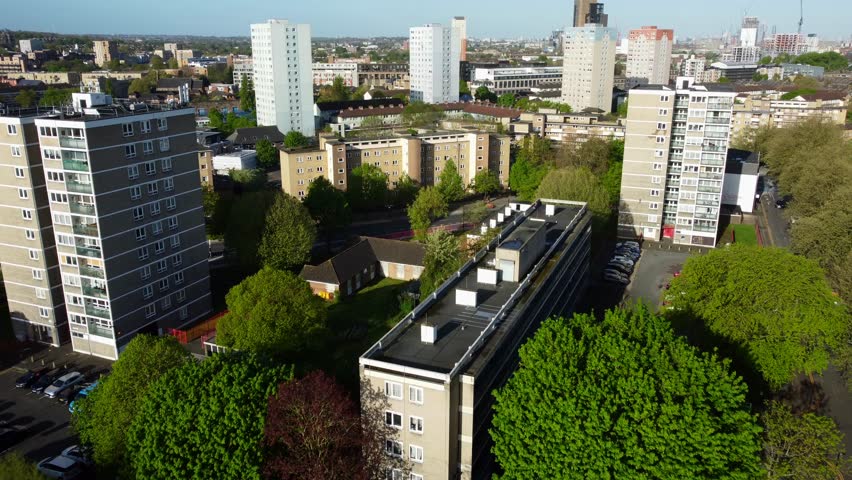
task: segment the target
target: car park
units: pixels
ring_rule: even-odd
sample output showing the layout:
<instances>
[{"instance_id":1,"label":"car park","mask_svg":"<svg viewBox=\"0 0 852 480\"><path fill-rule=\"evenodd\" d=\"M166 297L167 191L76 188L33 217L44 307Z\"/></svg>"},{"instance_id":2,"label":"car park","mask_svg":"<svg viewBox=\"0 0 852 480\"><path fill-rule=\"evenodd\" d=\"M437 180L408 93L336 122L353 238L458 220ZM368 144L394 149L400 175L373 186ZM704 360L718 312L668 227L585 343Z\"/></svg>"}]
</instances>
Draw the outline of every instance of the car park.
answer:
<instances>
[{"instance_id":1,"label":"car park","mask_svg":"<svg viewBox=\"0 0 852 480\"><path fill-rule=\"evenodd\" d=\"M50 457L44 459L38 463L37 468L40 473L49 478L68 480L80 478L83 472L83 464L71 458L61 455Z\"/></svg>"},{"instance_id":2,"label":"car park","mask_svg":"<svg viewBox=\"0 0 852 480\"><path fill-rule=\"evenodd\" d=\"M75 406L76 402L78 402L87 396L98 385L98 381L97 381L83 388L78 392L74 396L72 401L69 402L69 412L73 413Z\"/></svg>"},{"instance_id":3,"label":"car park","mask_svg":"<svg viewBox=\"0 0 852 480\"><path fill-rule=\"evenodd\" d=\"M633 267L635 263L633 260L627 257L621 256L613 256L610 260L610 262L616 262L624 264Z\"/></svg>"},{"instance_id":4,"label":"car park","mask_svg":"<svg viewBox=\"0 0 852 480\"><path fill-rule=\"evenodd\" d=\"M633 248L639 249L640 247L639 243L634 241L625 241L616 244L616 247L627 246Z\"/></svg>"},{"instance_id":5,"label":"car park","mask_svg":"<svg viewBox=\"0 0 852 480\"><path fill-rule=\"evenodd\" d=\"M54 397L61 403L70 403L78 394L85 387L79 384L66 389Z\"/></svg>"},{"instance_id":6,"label":"car park","mask_svg":"<svg viewBox=\"0 0 852 480\"><path fill-rule=\"evenodd\" d=\"M612 263L607 264L606 268L609 269L618 271L625 275L629 275L632 274L633 269L624 265L614 262L610 262Z\"/></svg>"},{"instance_id":7,"label":"car park","mask_svg":"<svg viewBox=\"0 0 852 480\"><path fill-rule=\"evenodd\" d=\"M61 456L69 458L76 461L81 464L88 466L93 465L93 461L91 458L90 451L85 447L78 445L73 445L62 451Z\"/></svg>"},{"instance_id":8,"label":"car park","mask_svg":"<svg viewBox=\"0 0 852 480\"><path fill-rule=\"evenodd\" d=\"M629 250L619 250L615 251L614 256L620 256L629 258L634 262L638 260L640 256L639 254Z\"/></svg>"},{"instance_id":9,"label":"car park","mask_svg":"<svg viewBox=\"0 0 852 480\"><path fill-rule=\"evenodd\" d=\"M17 378L15 384L15 388L27 388L32 386L42 376L47 373L47 369L41 369L37 370L32 370L28 371L23 375Z\"/></svg>"},{"instance_id":10,"label":"car park","mask_svg":"<svg viewBox=\"0 0 852 480\"><path fill-rule=\"evenodd\" d=\"M617 271L611 270L605 270L603 276L604 280L625 285L629 284L629 279L625 276Z\"/></svg>"},{"instance_id":11,"label":"car park","mask_svg":"<svg viewBox=\"0 0 852 480\"><path fill-rule=\"evenodd\" d=\"M32 385L31 390L34 393L41 393L48 387L58 378L64 373L61 369L56 369L43 375Z\"/></svg>"},{"instance_id":12,"label":"car park","mask_svg":"<svg viewBox=\"0 0 852 480\"><path fill-rule=\"evenodd\" d=\"M59 394L67 389L72 387L78 383L82 382L84 378L81 373L76 371L68 373L57 379L48 387L44 388L44 394L50 398L54 398Z\"/></svg>"},{"instance_id":13,"label":"car park","mask_svg":"<svg viewBox=\"0 0 852 480\"><path fill-rule=\"evenodd\" d=\"M20 442L26 435L26 431L19 426L11 425L5 422L0 422L0 453L4 452L6 449L10 448Z\"/></svg>"}]
</instances>

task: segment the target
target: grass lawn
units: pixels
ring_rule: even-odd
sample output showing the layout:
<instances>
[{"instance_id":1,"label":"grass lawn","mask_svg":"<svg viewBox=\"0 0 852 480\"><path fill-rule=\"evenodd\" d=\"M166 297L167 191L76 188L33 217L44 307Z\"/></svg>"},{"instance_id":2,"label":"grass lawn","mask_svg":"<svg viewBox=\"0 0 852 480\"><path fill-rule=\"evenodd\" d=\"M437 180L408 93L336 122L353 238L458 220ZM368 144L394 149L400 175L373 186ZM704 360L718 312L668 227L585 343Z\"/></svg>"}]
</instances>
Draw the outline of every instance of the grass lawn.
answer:
<instances>
[{"instance_id":1,"label":"grass lawn","mask_svg":"<svg viewBox=\"0 0 852 480\"><path fill-rule=\"evenodd\" d=\"M757 237L755 229L753 225L731 225L734 233L735 243L746 245L755 246L757 245Z\"/></svg>"},{"instance_id":2,"label":"grass lawn","mask_svg":"<svg viewBox=\"0 0 852 480\"><path fill-rule=\"evenodd\" d=\"M358 358L374 343L402 318L397 296L408 282L385 278L365 288L352 297L329 306L328 313L328 340L322 348L314 352L309 362L314 368L321 368L328 373L336 376L339 381L351 391L358 392Z\"/></svg>"}]
</instances>

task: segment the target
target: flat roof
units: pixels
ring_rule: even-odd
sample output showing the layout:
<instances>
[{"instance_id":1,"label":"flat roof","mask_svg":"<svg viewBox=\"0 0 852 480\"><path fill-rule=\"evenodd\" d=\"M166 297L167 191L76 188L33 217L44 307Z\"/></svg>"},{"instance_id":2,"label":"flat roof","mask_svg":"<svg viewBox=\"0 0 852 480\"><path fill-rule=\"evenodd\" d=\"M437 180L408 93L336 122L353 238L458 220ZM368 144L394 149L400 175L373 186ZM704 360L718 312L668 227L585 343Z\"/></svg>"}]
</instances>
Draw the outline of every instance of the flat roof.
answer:
<instances>
[{"instance_id":1,"label":"flat roof","mask_svg":"<svg viewBox=\"0 0 852 480\"><path fill-rule=\"evenodd\" d=\"M547 251L535 262L542 265L548 261L550 248L565 230L572 226L585 210L585 203L546 201L530 207L526 213L514 212L505 225L503 239L480 251L468 269L462 268L458 276L454 276L438 289L437 298L427 300L404 319L381 340L361 357L365 359L442 374L449 374L461 364L469 360L468 354L489 341L483 334L487 329L489 334L512 327L520 318L511 314L519 308L516 301L526 290L527 284L502 280L496 285L477 283L478 268L495 269L495 248L504 248L504 243L522 240L541 228L546 228ZM478 296L477 307L456 305L456 289L476 291ZM421 327L425 324L435 326L437 333L437 339L434 344L421 342ZM489 325L508 303L502 322L498 327L489 329ZM554 215L546 216L546 204L556 205Z\"/></svg>"}]
</instances>

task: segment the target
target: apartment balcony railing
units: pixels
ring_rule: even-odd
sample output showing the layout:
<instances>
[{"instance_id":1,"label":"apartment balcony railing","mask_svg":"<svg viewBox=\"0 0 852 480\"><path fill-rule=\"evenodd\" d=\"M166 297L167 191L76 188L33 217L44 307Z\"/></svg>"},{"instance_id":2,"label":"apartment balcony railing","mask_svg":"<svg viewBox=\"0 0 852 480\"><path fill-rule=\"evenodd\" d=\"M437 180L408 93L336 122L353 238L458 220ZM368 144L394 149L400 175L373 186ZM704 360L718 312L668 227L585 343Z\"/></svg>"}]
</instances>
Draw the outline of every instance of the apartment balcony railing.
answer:
<instances>
[{"instance_id":1,"label":"apartment balcony railing","mask_svg":"<svg viewBox=\"0 0 852 480\"><path fill-rule=\"evenodd\" d=\"M720 202L719 201L715 201L698 199L696 201L696 205L705 206L718 206Z\"/></svg>"},{"instance_id":2,"label":"apartment balcony railing","mask_svg":"<svg viewBox=\"0 0 852 480\"><path fill-rule=\"evenodd\" d=\"M699 186L698 189L699 192L708 193L715 193L717 194L721 192L721 188L719 187L715 187Z\"/></svg>"},{"instance_id":3,"label":"apartment balcony railing","mask_svg":"<svg viewBox=\"0 0 852 480\"><path fill-rule=\"evenodd\" d=\"M90 194L94 193L93 192L91 183L81 183L71 180L66 180L66 190L70 192Z\"/></svg>"},{"instance_id":4,"label":"apartment balcony railing","mask_svg":"<svg viewBox=\"0 0 852 480\"><path fill-rule=\"evenodd\" d=\"M97 268L86 265L79 265L80 275L90 277L101 279L105 278L104 270L100 268Z\"/></svg>"},{"instance_id":5,"label":"apartment balcony railing","mask_svg":"<svg viewBox=\"0 0 852 480\"><path fill-rule=\"evenodd\" d=\"M711 233L713 233L717 231L717 227L697 226L697 225L692 227L692 230L697 231Z\"/></svg>"},{"instance_id":6,"label":"apartment balcony railing","mask_svg":"<svg viewBox=\"0 0 852 480\"><path fill-rule=\"evenodd\" d=\"M83 294L89 296L103 299L107 299L107 293L105 289L92 286L88 285L83 285L82 288Z\"/></svg>"},{"instance_id":7,"label":"apartment balcony railing","mask_svg":"<svg viewBox=\"0 0 852 480\"><path fill-rule=\"evenodd\" d=\"M673 128L672 131L673 134L678 135L685 135L686 133L686 129L678 128Z\"/></svg>"},{"instance_id":8,"label":"apartment balcony railing","mask_svg":"<svg viewBox=\"0 0 852 480\"><path fill-rule=\"evenodd\" d=\"M681 108L685 109L688 108L689 104L689 103L688 99L687 101L675 101L674 106L674 108Z\"/></svg>"},{"instance_id":9,"label":"apartment balcony railing","mask_svg":"<svg viewBox=\"0 0 852 480\"><path fill-rule=\"evenodd\" d=\"M710 214L696 213L695 212L694 217L700 219L713 220L715 221L717 217L715 214Z\"/></svg>"},{"instance_id":10,"label":"apartment balcony railing","mask_svg":"<svg viewBox=\"0 0 852 480\"><path fill-rule=\"evenodd\" d=\"M112 339L114 336L113 330L110 328L103 327L93 323L89 323L88 328L89 334L96 335L98 336Z\"/></svg>"},{"instance_id":11,"label":"apartment balcony railing","mask_svg":"<svg viewBox=\"0 0 852 480\"><path fill-rule=\"evenodd\" d=\"M71 213L75 213L84 215L95 216L95 209L94 205L87 204L83 204L71 201L69 202L69 206Z\"/></svg>"},{"instance_id":12,"label":"apartment balcony railing","mask_svg":"<svg viewBox=\"0 0 852 480\"><path fill-rule=\"evenodd\" d=\"M729 133L725 132L711 132L705 131L705 137L708 138L723 139L727 139L729 135Z\"/></svg>"},{"instance_id":13,"label":"apartment balcony railing","mask_svg":"<svg viewBox=\"0 0 852 480\"><path fill-rule=\"evenodd\" d=\"M723 180L723 174L711 173L702 173L699 177L699 179L704 180L714 180L719 181Z\"/></svg>"},{"instance_id":14,"label":"apartment balcony railing","mask_svg":"<svg viewBox=\"0 0 852 480\"><path fill-rule=\"evenodd\" d=\"M99 235L99 233L96 225L82 224L73 224L73 232L80 235L93 236L95 237Z\"/></svg>"},{"instance_id":15,"label":"apartment balcony railing","mask_svg":"<svg viewBox=\"0 0 852 480\"><path fill-rule=\"evenodd\" d=\"M92 316L105 319L110 319L110 310L101 308L86 304L85 308L86 314Z\"/></svg>"},{"instance_id":16,"label":"apartment balcony railing","mask_svg":"<svg viewBox=\"0 0 852 480\"><path fill-rule=\"evenodd\" d=\"M732 122L730 117L708 117L705 121L706 124L719 125L728 125Z\"/></svg>"},{"instance_id":17,"label":"apartment balcony railing","mask_svg":"<svg viewBox=\"0 0 852 480\"><path fill-rule=\"evenodd\" d=\"M61 136L59 138L60 145L61 147L86 149L86 143L85 139L81 139Z\"/></svg>"},{"instance_id":18,"label":"apartment balcony railing","mask_svg":"<svg viewBox=\"0 0 852 480\"><path fill-rule=\"evenodd\" d=\"M701 165L712 166L720 166L724 165L724 160L708 159L702 159L701 161Z\"/></svg>"},{"instance_id":19,"label":"apartment balcony railing","mask_svg":"<svg viewBox=\"0 0 852 480\"><path fill-rule=\"evenodd\" d=\"M102 258L102 253L100 249L88 247L76 246L76 250L78 255L95 258Z\"/></svg>"},{"instance_id":20,"label":"apartment balcony railing","mask_svg":"<svg viewBox=\"0 0 852 480\"><path fill-rule=\"evenodd\" d=\"M66 170L79 171L84 172L88 172L90 167L88 162L76 160L63 160L63 168Z\"/></svg>"},{"instance_id":21,"label":"apartment balcony railing","mask_svg":"<svg viewBox=\"0 0 852 480\"><path fill-rule=\"evenodd\" d=\"M672 149L673 148L682 148L685 146L685 142L680 142L672 141L670 145Z\"/></svg>"},{"instance_id":22,"label":"apartment balcony railing","mask_svg":"<svg viewBox=\"0 0 852 480\"><path fill-rule=\"evenodd\" d=\"M726 147L722 146L714 146L704 145L706 146L702 146L702 151L709 152L717 152L721 153L726 151Z\"/></svg>"},{"instance_id":23,"label":"apartment balcony railing","mask_svg":"<svg viewBox=\"0 0 852 480\"><path fill-rule=\"evenodd\" d=\"M707 106L707 110L729 110L731 109L733 105L732 103L722 102L708 102Z\"/></svg>"},{"instance_id":24,"label":"apartment balcony railing","mask_svg":"<svg viewBox=\"0 0 852 480\"><path fill-rule=\"evenodd\" d=\"M683 159L683 155L681 154L671 154L669 158L670 158L670 161L682 161Z\"/></svg>"},{"instance_id":25,"label":"apartment balcony railing","mask_svg":"<svg viewBox=\"0 0 852 480\"><path fill-rule=\"evenodd\" d=\"M687 115L674 115L673 118L674 121L687 121Z\"/></svg>"}]
</instances>

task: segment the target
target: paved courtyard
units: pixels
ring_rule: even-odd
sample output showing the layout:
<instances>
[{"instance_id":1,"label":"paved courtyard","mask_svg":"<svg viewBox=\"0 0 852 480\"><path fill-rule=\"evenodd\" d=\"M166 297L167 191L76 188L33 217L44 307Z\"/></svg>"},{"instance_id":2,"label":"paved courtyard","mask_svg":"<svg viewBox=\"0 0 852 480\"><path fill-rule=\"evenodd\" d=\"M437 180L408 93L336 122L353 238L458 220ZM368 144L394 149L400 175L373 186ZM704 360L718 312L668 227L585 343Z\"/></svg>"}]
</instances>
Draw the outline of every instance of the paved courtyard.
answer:
<instances>
[{"instance_id":1,"label":"paved courtyard","mask_svg":"<svg viewBox=\"0 0 852 480\"><path fill-rule=\"evenodd\" d=\"M666 284L670 282L675 273L680 271L688 258L696 254L673 250L650 248L643 248L641 257L636 266L630 283L625 290L626 298L625 303L637 303L641 300L645 304L655 309L659 306Z\"/></svg>"}]
</instances>

